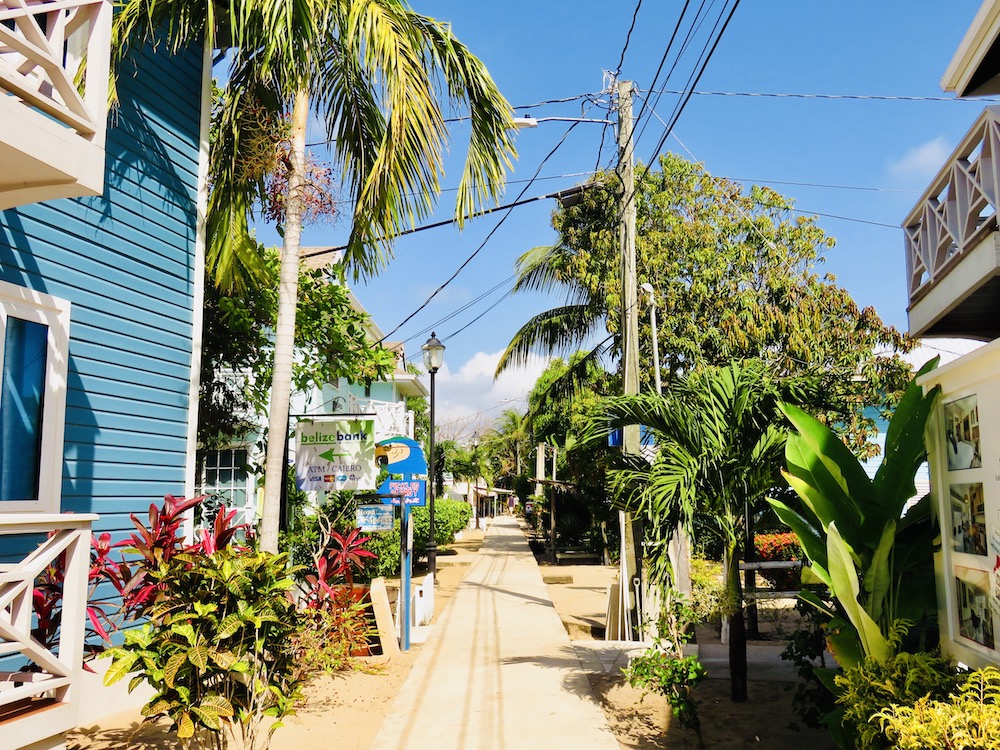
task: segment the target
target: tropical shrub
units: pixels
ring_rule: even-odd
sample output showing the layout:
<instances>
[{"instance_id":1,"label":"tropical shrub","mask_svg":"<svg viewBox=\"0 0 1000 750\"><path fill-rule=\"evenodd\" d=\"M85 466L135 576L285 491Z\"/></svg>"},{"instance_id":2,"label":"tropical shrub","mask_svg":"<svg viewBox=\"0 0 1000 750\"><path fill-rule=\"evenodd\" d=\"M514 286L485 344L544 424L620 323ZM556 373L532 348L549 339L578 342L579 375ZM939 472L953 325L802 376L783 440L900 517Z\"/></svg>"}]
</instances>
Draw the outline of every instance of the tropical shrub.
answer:
<instances>
[{"instance_id":1,"label":"tropical shrub","mask_svg":"<svg viewBox=\"0 0 1000 750\"><path fill-rule=\"evenodd\" d=\"M782 659L791 662L799 679L795 684L792 699L792 710L806 727L816 729L823 725L824 719L836 709L836 697L827 685L832 679L832 673L827 664L825 623L828 619L827 615L800 598L795 605L795 610L799 617L799 627L792 631L781 654ZM827 678L827 682L820 678L820 674ZM797 728L796 722L792 722L792 726Z\"/></svg>"},{"instance_id":2,"label":"tropical shrub","mask_svg":"<svg viewBox=\"0 0 1000 750\"><path fill-rule=\"evenodd\" d=\"M886 735L877 717L889 707L912 707L921 699L944 700L960 683L959 675L950 660L936 653L921 653L911 654L903 652L884 659L866 658L833 679L840 692L836 702L843 708L842 723L854 739L853 746L859 750L879 750L895 746Z\"/></svg>"},{"instance_id":3,"label":"tropical shrub","mask_svg":"<svg viewBox=\"0 0 1000 750\"><path fill-rule=\"evenodd\" d=\"M809 577L827 586L844 615L804 592L802 596L827 613L830 620L828 642L842 667L851 667L867 656L885 660L894 654L889 635L901 619L919 625L936 616L932 554L935 534L931 521L928 497L904 513L904 508L916 493L914 477L925 457L924 430L939 389L924 394L914 378L895 410L886 433L884 458L873 479L869 477L861 463L833 431L794 405L782 404L781 409L797 431L788 438L785 451L787 466L784 476L802 501L797 510L776 499L768 500L778 515L794 532L810 562ZM923 368L918 376L937 365L934 360Z\"/></svg>"},{"instance_id":4,"label":"tropical shrub","mask_svg":"<svg viewBox=\"0 0 1000 750\"><path fill-rule=\"evenodd\" d=\"M644 693L655 692L665 697L681 725L696 734L699 748L705 747L701 729L701 723L693 693L694 688L707 676L705 669L695 656L684 656L683 646L691 639L692 626L696 621L696 613L683 599L668 588L664 592L664 603L659 622L659 636L654 639L654 645L638 656L632 658L623 673L631 686L641 689Z\"/></svg>"},{"instance_id":5,"label":"tropical shrub","mask_svg":"<svg viewBox=\"0 0 1000 750\"><path fill-rule=\"evenodd\" d=\"M802 559L802 550L797 538L793 532L768 534L757 534L754 538L754 544L756 555L756 560L762 562L795 561ZM758 570L757 574L766 581L777 591L792 591L800 589L800 573L799 569L766 569Z\"/></svg>"},{"instance_id":6,"label":"tropical shrub","mask_svg":"<svg viewBox=\"0 0 1000 750\"><path fill-rule=\"evenodd\" d=\"M137 629L125 631L125 643L106 650L112 661L104 682L112 685L134 670L129 689L146 682L156 691L142 711L147 720L168 716L178 737L186 746L207 743L217 748L226 747L228 735L239 736L246 750L264 747L283 717L293 712L294 701L299 697L300 677L291 645L301 623L290 593L295 583L289 574L287 556L222 548L211 554L177 553L146 576L158 593L148 622ZM265 726L266 718L277 720Z\"/></svg>"},{"instance_id":7,"label":"tropical shrub","mask_svg":"<svg viewBox=\"0 0 1000 750\"><path fill-rule=\"evenodd\" d=\"M957 693L946 699L935 699L929 696L922 697L911 705L892 705L875 715L892 747L902 750L949 750L961 748L965 750L1000 750L1000 672L993 666L967 674Z\"/></svg>"},{"instance_id":8,"label":"tropical shrub","mask_svg":"<svg viewBox=\"0 0 1000 750\"><path fill-rule=\"evenodd\" d=\"M719 629L723 618L728 617L738 608L738 600L732 596L725 586L721 563L697 557L692 557L690 571L692 590L689 606L693 610L692 622L708 622Z\"/></svg>"},{"instance_id":9,"label":"tropical shrub","mask_svg":"<svg viewBox=\"0 0 1000 750\"><path fill-rule=\"evenodd\" d=\"M352 657L366 648L376 631L371 619L370 603L356 596L350 589L342 588L321 606L309 607L300 612L301 626L294 635L292 645L301 679L307 679L319 672L330 674L348 669L353 666Z\"/></svg>"},{"instance_id":10,"label":"tropical shrub","mask_svg":"<svg viewBox=\"0 0 1000 750\"><path fill-rule=\"evenodd\" d=\"M437 497L435 501L435 541L438 546L446 545L452 543L459 532L466 528L472 514L472 507L466 502ZM411 512L411 522L413 526L414 553L415 557L425 554L429 540L429 509L425 506L413 508Z\"/></svg>"},{"instance_id":11,"label":"tropical shrub","mask_svg":"<svg viewBox=\"0 0 1000 750\"><path fill-rule=\"evenodd\" d=\"M367 563L363 574L366 578L391 577L399 575L400 570L401 526L399 519L395 519L393 530L373 534L366 546L368 550L372 552L375 557Z\"/></svg>"}]
</instances>

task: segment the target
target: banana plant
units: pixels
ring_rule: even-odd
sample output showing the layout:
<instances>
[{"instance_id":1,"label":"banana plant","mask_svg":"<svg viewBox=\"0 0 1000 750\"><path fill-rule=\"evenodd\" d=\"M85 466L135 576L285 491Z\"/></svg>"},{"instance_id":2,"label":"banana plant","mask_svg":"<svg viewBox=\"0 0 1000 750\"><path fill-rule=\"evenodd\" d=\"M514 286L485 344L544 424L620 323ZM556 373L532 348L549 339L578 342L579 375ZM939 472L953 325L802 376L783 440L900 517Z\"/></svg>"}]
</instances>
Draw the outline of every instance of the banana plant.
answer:
<instances>
[{"instance_id":1,"label":"banana plant","mask_svg":"<svg viewBox=\"0 0 1000 750\"><path fill-rule=\"evenodd\" d=\"M903 514L909 500L916 495L915 474L926 456L924 439L927 422L939 392L938 386L925 394L916 379L937 366L936 358L923 367L907 388L890 421L886 435L884 457L873 479L868 476L862 464L832 429L792 404L778 405L795 429L785 445L787 469L781 472L802 501L797 510L778 500L768 500L778 517L795 532L810 563L809 574L827 586L850 622L846 622L808 591L801 596L832 616L829 640L841 666L850 666L866 656L881 659L892 655L898 637L896 625L901 619L916 623L935 609L932 564L933 537L928 496Z\"/></svg>"}]
</instances>

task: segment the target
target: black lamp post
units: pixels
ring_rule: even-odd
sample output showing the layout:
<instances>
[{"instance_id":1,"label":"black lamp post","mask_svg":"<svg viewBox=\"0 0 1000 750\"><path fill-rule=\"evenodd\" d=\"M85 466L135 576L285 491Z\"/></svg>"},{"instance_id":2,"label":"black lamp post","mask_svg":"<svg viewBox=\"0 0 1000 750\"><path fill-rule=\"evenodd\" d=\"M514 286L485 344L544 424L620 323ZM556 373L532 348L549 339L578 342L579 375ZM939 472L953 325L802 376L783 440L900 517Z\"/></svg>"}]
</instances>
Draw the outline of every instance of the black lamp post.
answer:
<instances>
[{"instance_id":1,"label":"black lamp post","mask_svg":"<svg viewBox=\"0 0 1000 750\"><path fill-rule=\"evenodd\" d=\"M433 331L431 337L422 347L424 365L430 376L430 407L429 454L428 467L429 539L427 549L427 555L429 572L436 577L435 501L435 377L438 370L442 367L445 347Z\"/></svg>"}]
</instances>

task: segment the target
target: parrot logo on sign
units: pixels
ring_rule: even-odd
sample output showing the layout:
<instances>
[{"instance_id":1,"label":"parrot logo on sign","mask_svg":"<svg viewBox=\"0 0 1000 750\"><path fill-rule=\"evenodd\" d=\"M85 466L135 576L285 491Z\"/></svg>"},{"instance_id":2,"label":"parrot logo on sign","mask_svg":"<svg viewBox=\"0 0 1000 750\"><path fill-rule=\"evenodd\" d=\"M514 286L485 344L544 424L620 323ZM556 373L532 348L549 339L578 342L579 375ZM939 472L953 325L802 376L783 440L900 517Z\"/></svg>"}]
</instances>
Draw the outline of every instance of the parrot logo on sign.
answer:
<instances>
[{"instance_id":1,"label":"parrot logo on sign","mask_svg":"<svg viewBox=\"0 0 1000 750\"><path fill-rule=\"evenodd\" d=\"M377 466L384 468L391 474L410 474L425 475L428 470L427 463L422 448L415 440L402 436L398 436L378 442L375 449L375 458Z\"/></svg>"}]
</instances>

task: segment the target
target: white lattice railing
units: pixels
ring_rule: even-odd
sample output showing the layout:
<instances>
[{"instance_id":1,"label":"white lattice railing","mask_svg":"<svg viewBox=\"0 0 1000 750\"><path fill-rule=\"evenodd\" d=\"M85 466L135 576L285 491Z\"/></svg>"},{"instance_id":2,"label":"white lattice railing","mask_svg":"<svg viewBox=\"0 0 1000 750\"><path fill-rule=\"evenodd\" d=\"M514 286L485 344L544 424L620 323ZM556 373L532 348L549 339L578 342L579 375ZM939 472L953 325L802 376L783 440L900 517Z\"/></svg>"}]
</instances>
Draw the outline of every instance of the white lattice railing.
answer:
<instances>
[{"instance_id":1,"label":"white lattice railing","mask_svg":"<svg viewBox=\"0 0 1000 750\"><path fill-rule=\"evenodd\" d=\"M376 436L380 439L393 436L400 436L413 437L413 415L407 408L405 403L383 401L372 399L359 399L352 395L348 399L347 409L348 413L359 414L374 414L376 418Z\"/></svg>"},{"instance_id":2,"label":"white lattice railing","mask_svg":"<svg viewBox=\"0 0 1000 750\"><path fill-rule=\"evenodd\" d=\"M76 726L79 701L78 687L83 671L83 663L88 571L90 563L91 525L98 516L81 514L0 514L0 546L13 535L44 535L55 532L17 562L0 567L0 656L22 657L34 665L34 671L0 671L0 743L5 748L27 747L63 733ZM35 579L61 555L65 555L65 580L62 603L62 621L56 643L47 648L32 637ZM45 711L33 711L44 706Z\"/></svg>"},{"instance_id":3,"label":"white lattice railing","mask_svg":"<svg viewBox=\"0 0 1000 750\"><path fill-rule=\"evenodd\" d=\"M72 129L87 140L103 144L107 109L112 3L108 0L0 0L0 93L14 97Z\"/></svg>"},{"instance_id":4,"label":"white lattice railing","mask_svg":"<svg viewBox=\"0 0 1000 750\"><path fill-rule=\"evenodd\" d=\"M990 107L985 110L932 182L904 223L909 296L911 303L942 278L963 254L977 246L985 236L997 228L997 207L1000 196L1000 173L997 162L1000 157L1000 108Z\"/></svg>"}]
</instances>

